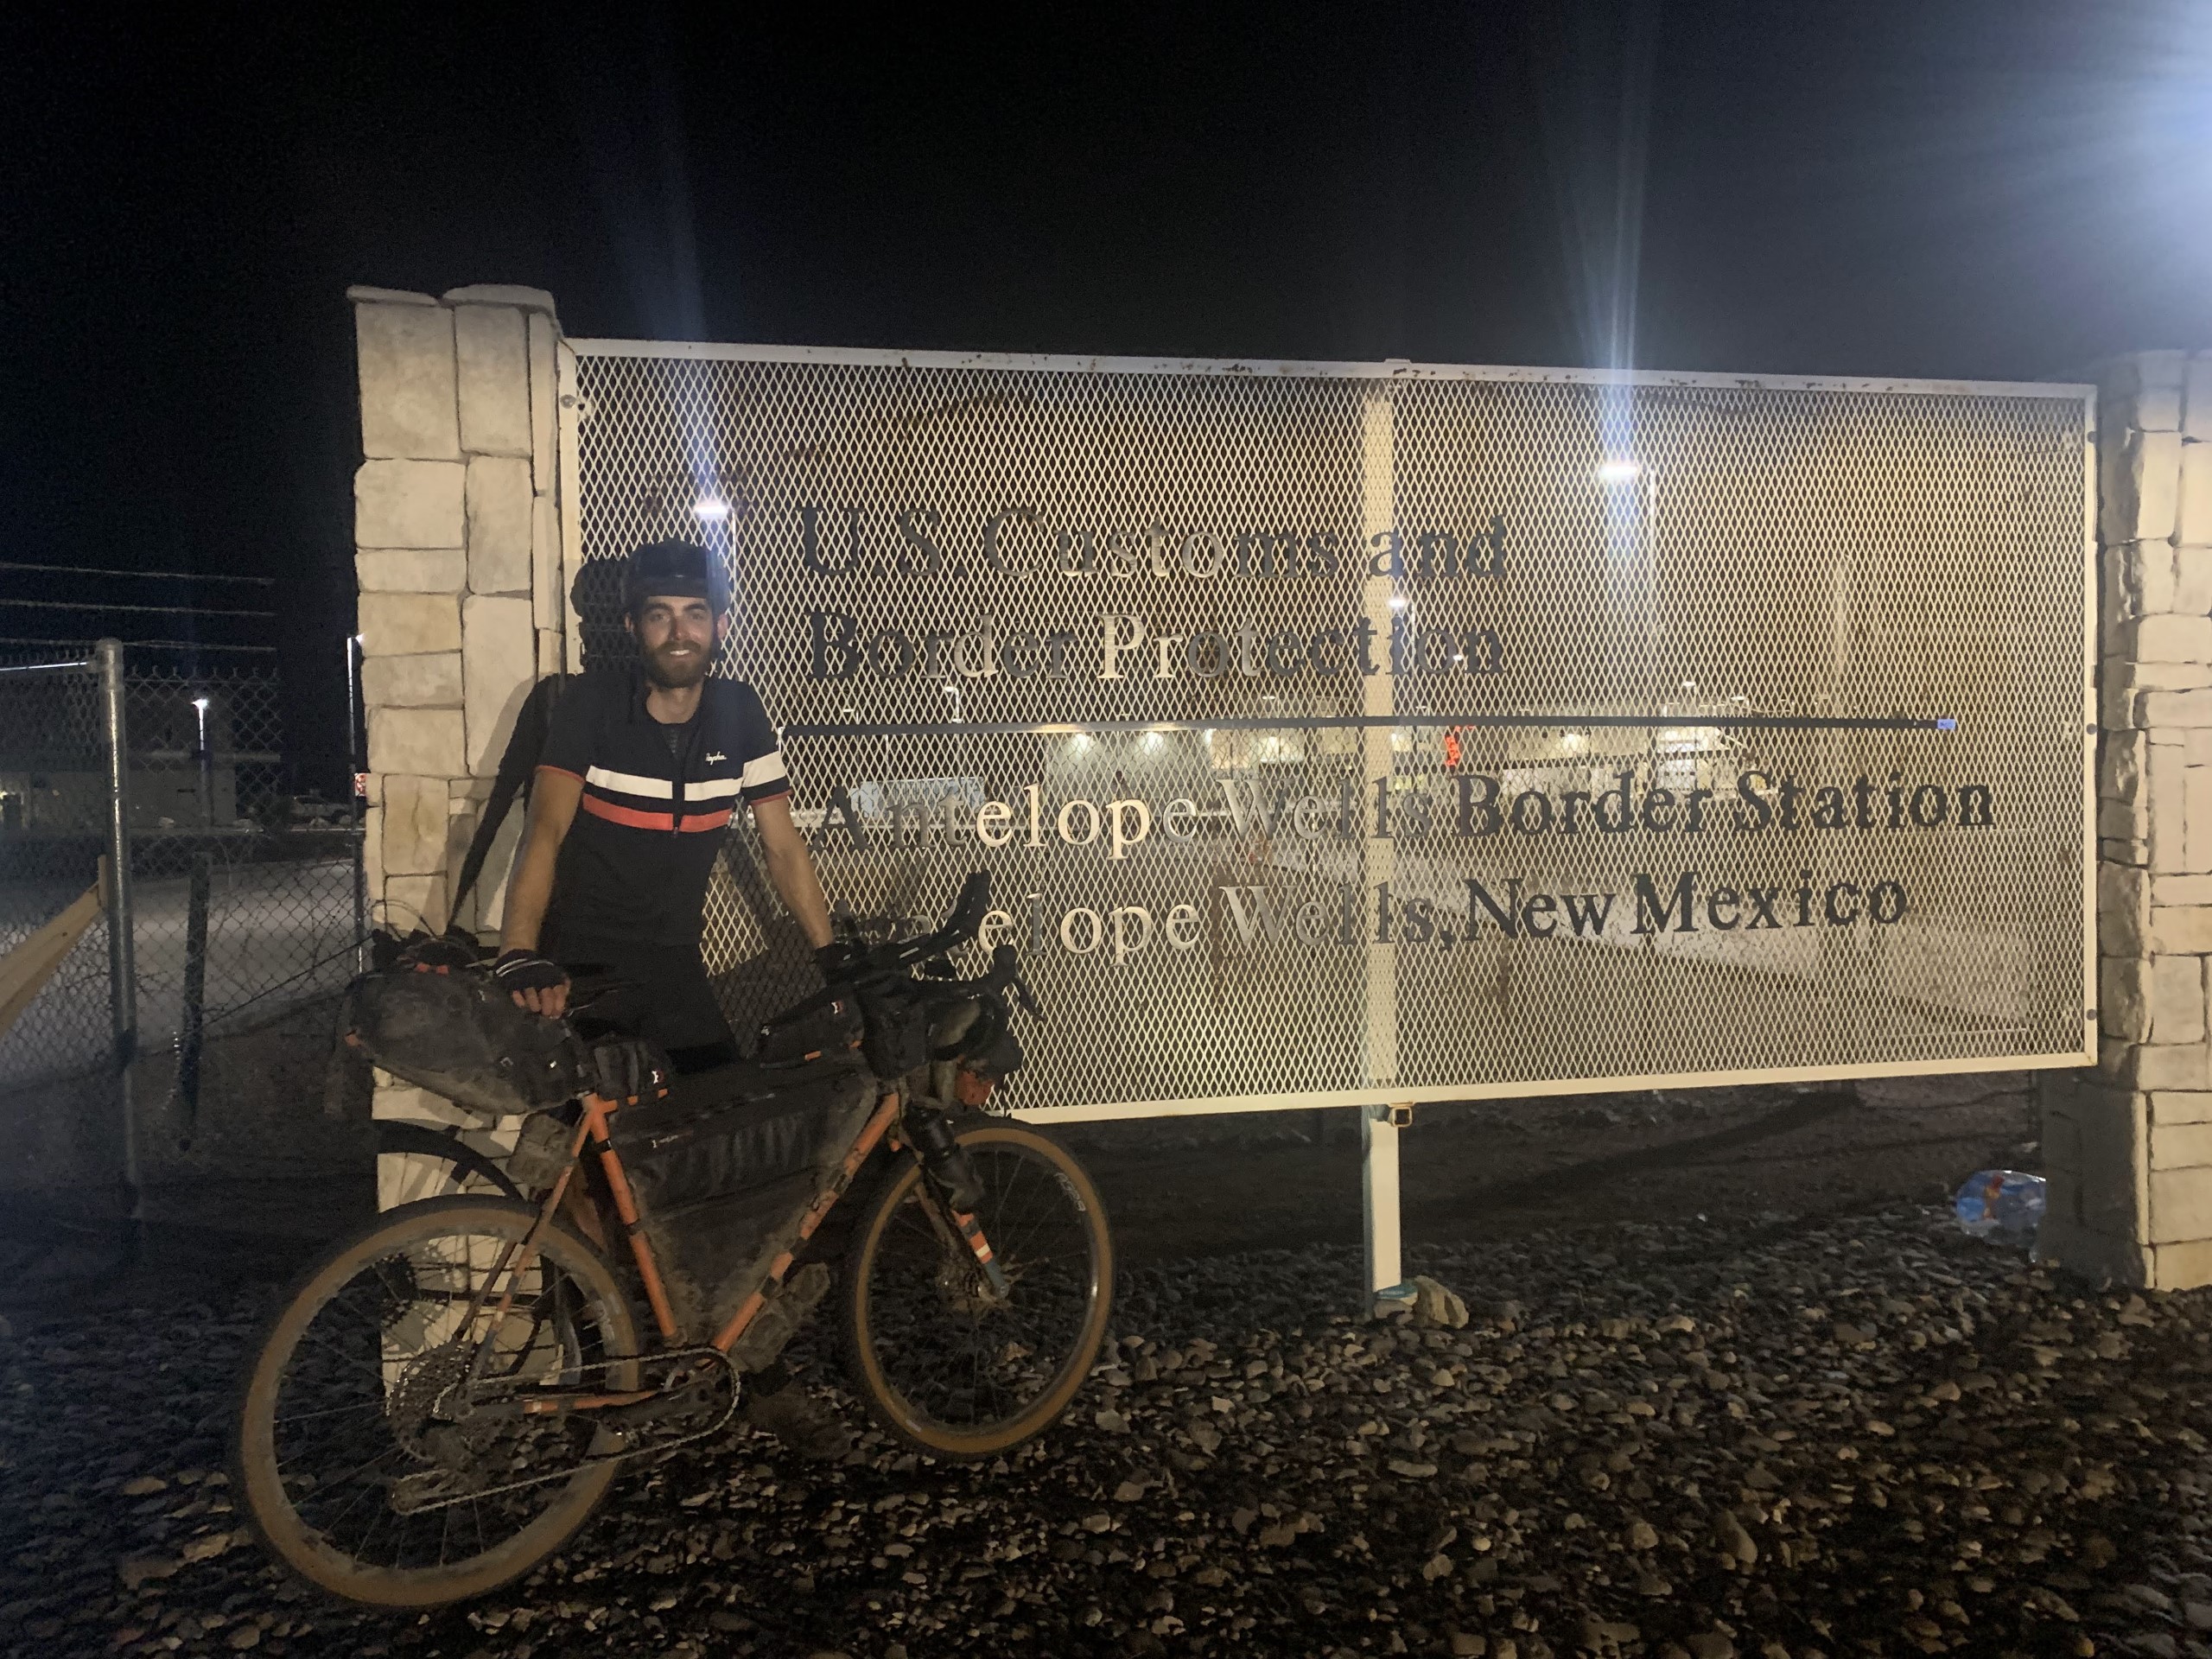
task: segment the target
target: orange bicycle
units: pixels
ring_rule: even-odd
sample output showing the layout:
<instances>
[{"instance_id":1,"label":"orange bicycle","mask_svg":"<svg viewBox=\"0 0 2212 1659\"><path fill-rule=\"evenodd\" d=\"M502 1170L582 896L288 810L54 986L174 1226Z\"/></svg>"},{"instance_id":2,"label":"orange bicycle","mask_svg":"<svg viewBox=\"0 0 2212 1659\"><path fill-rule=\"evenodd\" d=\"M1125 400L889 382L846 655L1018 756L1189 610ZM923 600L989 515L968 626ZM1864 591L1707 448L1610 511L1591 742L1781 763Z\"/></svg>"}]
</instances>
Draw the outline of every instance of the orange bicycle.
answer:
<instances>
[{"instance_id":1,"label":"orange bicycle","mask_svg":"<svg viewBox=\"0 0 2212 1659\"><path fill-rule=\"evenodd\" d=\"M874 948L856 994L817 996L770 1027L816 1046L675 1081L637 1068L637 1045L614 1074L562 1022L543 1021L476 1070L486 1109L573 1085L569 1098L533 1120L559 1135L541 1198L448 1196L397 1208L307 1271L252 1357L235 1421L234 1484L269 1548L324 1591L381 1606L423 1607L481 1594L529 1572L583 1523L626 1459L706 1439L732 1419L745 1375L767 1366L838 1274L834 1306L852 1385L880 1424L914 1448L947 1460L992 1458L1039 1433L1061 1414L1089 1372L1107 1328L1113 1273L1109 1231L1095 1186L1072 1156L1036 1131L976 1112L1020 1059L1008 1027L1008 995L1035 1012L1007 945L979 979L952 979L945 953L973 939L988 899L979 874L938 934ZM417 962L380 982L410 1007L465 1004L509 1020L480 967ZM823 1223L853 1196L842 1250ZM388 1031L371 1056L390 1070L404 1065ZM857 1000L859 1035L838 1039L838 1020Z\"/></svg>"}]
</instances>

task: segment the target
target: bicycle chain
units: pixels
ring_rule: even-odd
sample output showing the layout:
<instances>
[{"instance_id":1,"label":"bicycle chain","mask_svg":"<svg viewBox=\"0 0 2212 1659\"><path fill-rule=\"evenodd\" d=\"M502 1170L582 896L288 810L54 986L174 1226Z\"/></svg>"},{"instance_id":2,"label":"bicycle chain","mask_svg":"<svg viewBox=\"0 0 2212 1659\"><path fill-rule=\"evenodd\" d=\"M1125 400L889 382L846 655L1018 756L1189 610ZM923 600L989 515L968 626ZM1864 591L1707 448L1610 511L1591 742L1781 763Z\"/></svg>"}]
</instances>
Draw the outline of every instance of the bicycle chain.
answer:
<instances>
[{"instance_id":1,"label":"bicycle chain","mask_svg":"<svg viewBox=\"0 0 2212 1659\"><path fill-rule=\"evenodd\" d=\"M425 1470L406 1476L395 1484L391 1504L395 1513L411 1516L573 1477L589 1468L652 1452L664 1452L716 1434L734 1418L741 1400L742 1375L731 1356L710 1345L593 1363L574 1368L579 1375L636 1364L662 1364L676 1361L711 1357L723 1366L730 1382L730 1397L721 1415L707 1427L654 1445L636 1446L587 1458L558 1469L497 1484L435 1495L421 1502L402 1503L400 1491L409 1481L458 1473L446 1469ZM472 1403L489 1403L477 1390L499 1389L499 1382L474 1384ZM524 1392L528 1385L518 1382L511 1385L511 1395ZM575 1414L580 1420L588 1420L598 1414ZM467 1423L465 1415L454 1421L457 1426Z\"/></svg>"}]
</instances>

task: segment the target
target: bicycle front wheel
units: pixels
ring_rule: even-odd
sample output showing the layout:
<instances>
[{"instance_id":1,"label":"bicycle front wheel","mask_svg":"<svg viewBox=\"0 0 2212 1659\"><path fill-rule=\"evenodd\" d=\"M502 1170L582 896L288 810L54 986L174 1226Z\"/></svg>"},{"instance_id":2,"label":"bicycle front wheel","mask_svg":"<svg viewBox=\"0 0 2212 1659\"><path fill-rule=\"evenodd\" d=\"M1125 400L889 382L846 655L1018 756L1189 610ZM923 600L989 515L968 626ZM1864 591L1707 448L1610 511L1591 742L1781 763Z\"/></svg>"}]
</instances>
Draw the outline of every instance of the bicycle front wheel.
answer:
<instances>
[{"instance_id":1,"label":"bicycle front wheel","mask_svg":"<svg viewBox=\"0 0 2212 1659\"><path fill-rule=\"evenodd\" d=\"M614 1478L613 1462L590 1462L595 1435L588 1414L531 1417L468 1408L474 1389L635 1385L636 1328L627 1301L607 1266L582 1240L555 1225L540 1236L538 1261L525 1273L486 1284L537 1219L531 1205L462 1196L424 1201L386 1218L315 1267L271 1325L248 1370L235 1427L234 1486L273 1554L328 1592L383 1607L424 1607L481 1594L528 1571L570 1537ZM504 1314L495 1306L510 1281L515 1292Z\"/></svg>"},{"instance_id":2,"label":"bicycle front wheel","mask_svg":"<svg viewBox=\"0 0 2212 1659\"><path fill-rule=\"evenodd\" d=\"M451 1132L414 1122L387 1120L376 1124L380 1209L387 1212L427 1198L467 1195L520 1199L524 1195L499 1164L475 1150Z\"/></svg>"},{"instance_id":3,"label":"bicycle front wheel","mask_svg":"<svg viewBox=\"0 0 2212 1659\"><path fill-rule=\"evenodd\" d=\"M995 1456L1030 1438L1055 1421L1080 1388L1101 1345L1109 1314L1114 1268L1109 1231L1096 1187L1073 1156L1034 1130L998 1122L964 1128L956 1137L976 1166L984 1195L976 1214L1007 1281L1003 1294L991 1286L968 1246L939 1224L919 1166L909 1160L882 1190L853 1238L841 1300L849 1370L877 1421L909 1444L938 1457L963 1461Z\"/></svg>"}]
</instances>

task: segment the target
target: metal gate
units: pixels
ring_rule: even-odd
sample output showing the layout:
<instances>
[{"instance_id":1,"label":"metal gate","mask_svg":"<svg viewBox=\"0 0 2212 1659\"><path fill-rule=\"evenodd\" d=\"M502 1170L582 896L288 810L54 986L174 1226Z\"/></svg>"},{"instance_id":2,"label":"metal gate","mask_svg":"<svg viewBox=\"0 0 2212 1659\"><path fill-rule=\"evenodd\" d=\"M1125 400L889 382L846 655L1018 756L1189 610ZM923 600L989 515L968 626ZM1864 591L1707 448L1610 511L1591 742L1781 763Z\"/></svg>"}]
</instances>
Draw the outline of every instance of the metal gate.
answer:
<instances>
[{"instance_id":1,"label":"metal gate","mask_svg":"<svg viewBox=\"0 0 2212 1659\"><path fill-rule=\"evenodd\" d=\"M1961 385L1355 365L1174 363L576 341L564 434L581 486L575 588L590 661L621 652L610 563L642 539L687 534L729 558L737 613L724 666L754 682L783 729L797 805L835 904L884 928L926 924L970 868L989 868L1000 904L988 933L1018 944L1049 1014L1019 1103L1056 1116L1106 1116L2079 1064L2091 1056L2090 391L2082 386ZM740 1020L784 999L804 958L741 835L710 913L709 954Z\"/></svg>"}]
</instances>

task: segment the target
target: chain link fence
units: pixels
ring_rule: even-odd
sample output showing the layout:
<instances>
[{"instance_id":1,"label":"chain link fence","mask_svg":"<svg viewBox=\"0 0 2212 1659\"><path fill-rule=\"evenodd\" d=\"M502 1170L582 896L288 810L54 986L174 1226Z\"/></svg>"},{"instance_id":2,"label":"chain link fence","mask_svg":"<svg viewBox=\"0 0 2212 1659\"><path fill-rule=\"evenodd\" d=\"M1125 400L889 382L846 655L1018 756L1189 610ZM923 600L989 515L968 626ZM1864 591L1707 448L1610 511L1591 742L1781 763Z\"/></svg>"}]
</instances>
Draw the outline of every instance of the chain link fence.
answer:
<instances>
[{"instance_id":1,"label":"chain link fence","mask_svg":"<svg viewBox=\"0 0 2212 1659\"><path fill-rule=\"evenodd\" d=\"M111 967L108 905L0 1037L0 1103L115 1071L124 1046L150 1059L166 1057L171 1121L193 1125L207 1046L336 993L355 970L364 919L359 828L351 805L298 798L287 783L281 684L272 671L257 667L206 669L124 649L120 679L131 969L128 995L119 995ZM12 951L97 882L111 845L110 752L101 661L90 648L0 658L0 955Z\"/></svg>"},{"instance_id":2,"label":"chain link fence","mask_svg":"<svg viewBox=\"0 0 2212 1659\"><path fill-rule=\"evenodd\" d=\"M14 653L0 671L0 950L11 953L97 882L107 842L107 754L99 673L85 653L50 651ZM0 1090L14 1089L99 1069L111 1063L112 1050L107 918L104 909L0 1039Z\"/></svg>"}]
</instances>

